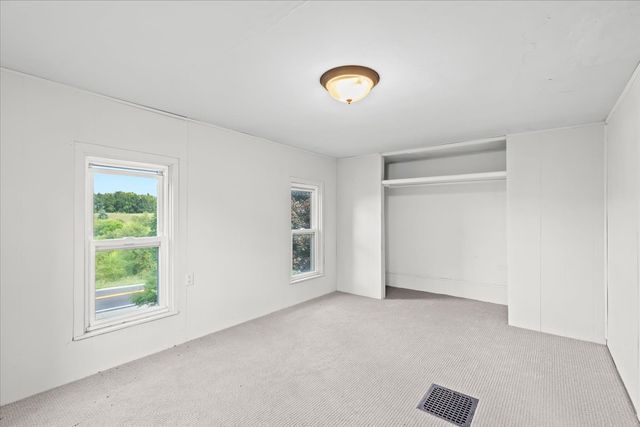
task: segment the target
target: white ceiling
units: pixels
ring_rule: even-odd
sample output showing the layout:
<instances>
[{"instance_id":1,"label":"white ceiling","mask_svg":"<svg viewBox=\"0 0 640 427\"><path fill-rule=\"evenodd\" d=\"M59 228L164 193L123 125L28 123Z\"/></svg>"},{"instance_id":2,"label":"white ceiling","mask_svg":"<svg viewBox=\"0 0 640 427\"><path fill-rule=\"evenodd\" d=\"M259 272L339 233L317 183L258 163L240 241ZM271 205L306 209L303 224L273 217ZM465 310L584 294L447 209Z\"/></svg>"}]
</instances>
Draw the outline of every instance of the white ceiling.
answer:
<instances>
[{"instance_id":1,"label":"white ceiling","mask_svg":"<svg viewBox=\"0 0 640 427\"><path fill-rule=\"evenodd\" d=\"M493 136L507 133L603 121L640 59L640 2L569 2L41 2L1 2L0 63L5 67L288 144L339 157ZM328 68L346 64L364 64L378 70L382 80L367 99L350 106L331 99L317 81Z\"/></svg>"}]
</instances>

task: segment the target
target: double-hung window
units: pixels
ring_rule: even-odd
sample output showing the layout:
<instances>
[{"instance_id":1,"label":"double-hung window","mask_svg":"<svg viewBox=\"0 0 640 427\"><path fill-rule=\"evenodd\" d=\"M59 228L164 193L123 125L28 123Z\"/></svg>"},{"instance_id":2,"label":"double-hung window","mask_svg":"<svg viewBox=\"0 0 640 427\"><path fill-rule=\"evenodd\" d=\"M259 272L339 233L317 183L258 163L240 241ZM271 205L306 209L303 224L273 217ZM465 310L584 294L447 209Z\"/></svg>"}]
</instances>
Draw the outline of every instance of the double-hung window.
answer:
<instances>
[{"instance_id":1,"label":"double-hung window","mask_svg":"<svg viewBox=\"0 0 640 427\"><path fill-rule=\"evenodd\" d=\"M171 304L169 247L171 226L169 167L165 165L133 162L94 157L87 157L85 163L86 190L85 201L85 333L145 319L169 311Z\"/></svg>"},{"instance_id":2,"label":"double-hung window","mask_svg":"<svg viewBox=\"0 0 640 427\"><path fill-rule=\"evenodd\" d=\"M323 270L322 245L322 211L321 207L322 197L320 185L299 180L294 180L291 184L291 246L292 250L291 265L291 281L296 282L315 277L320 276Z\"/></svg>"}]
</instances>

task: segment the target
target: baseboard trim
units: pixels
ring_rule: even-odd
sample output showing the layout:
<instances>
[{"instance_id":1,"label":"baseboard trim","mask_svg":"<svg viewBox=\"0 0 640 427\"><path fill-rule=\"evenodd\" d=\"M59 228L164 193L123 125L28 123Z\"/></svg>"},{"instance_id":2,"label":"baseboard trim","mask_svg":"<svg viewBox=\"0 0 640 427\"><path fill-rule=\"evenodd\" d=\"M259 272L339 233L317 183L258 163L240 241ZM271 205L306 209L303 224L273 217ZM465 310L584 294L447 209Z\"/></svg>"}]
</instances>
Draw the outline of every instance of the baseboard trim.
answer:
<instances>
[{"instance_id":1,"label":"baseboard trim","mask_svg":"<svg viewBox=\"0 0 640 427\"><path fill-rule=\"evenodd\" d=\"M504 305L507 305L507 288L505 284L475 282L456 279L428 277L403 274L393 273L386 273L386 284L389 286L414 290L448 295Z\"/></svg>"}]
</instances>

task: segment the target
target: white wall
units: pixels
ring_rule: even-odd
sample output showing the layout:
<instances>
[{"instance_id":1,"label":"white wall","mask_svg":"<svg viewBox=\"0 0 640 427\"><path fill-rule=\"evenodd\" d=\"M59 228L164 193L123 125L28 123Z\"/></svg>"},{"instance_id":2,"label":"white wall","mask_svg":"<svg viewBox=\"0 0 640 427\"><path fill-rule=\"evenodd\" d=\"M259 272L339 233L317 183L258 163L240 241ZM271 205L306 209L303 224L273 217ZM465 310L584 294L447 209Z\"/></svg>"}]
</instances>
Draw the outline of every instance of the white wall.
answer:
<instances>
[{"instance_id":1,"label":"white wall","mask_svg":"<svg viewBox=\"0 0 640 427\"><path fill-rule=\"evenodd\" d=\"M337 167L338 185L338 275L337 290L374 298L384 298L385 292L384 284L383 243L383 191L381 183L383 172L382 158L378 153L367 156L339 159Z\"/></svg>"},{"instance_id":2,"label":"white wall","mask_svg":"<svg viewBox=\"0 0 640 427\"><path fill-rule=\"evenodd\" d=\"M637 410L640 410L640 365L639 342L640 301L639 282L640 255L638 243L640 236L640 68L638 68L622 96L607 120L606 132L607 140L607 219L608 239L607 243L608 273L608 346L621 377Z\"/></svg>"},{"instance_id":3,"label":"white wall","mask_svg":"<svg viewBox=\"0 0 640 427\"><path fill-rule=\"evenodd\" d=\"M227 130L191 122L128 105L61 85L3 70L0 76L1 233L0 312L0 404L5 404L220 329L336 290L336 160ZM78 341L73 341L73 320L74 140L180 158L180 214L175 277L178 315ZM289 285L290 253L289 176L324 182L325 276L294 285ZM186 288L182 279L187 271L195 272L195 286Z\"/></svg>"},{"instance_id":4,"label":"white wall","mask_svg":"<svg viewBox=\"0 0 640 427\"><path fill-rule=\"evenodd\" d=\"M513 135L507 137L508 271L509 295L509 324L540 331L604 344L605 295L604 264L604 124L593 124L584 126Z\"/></svg>"},{"instance_id":5,"label":"white wall","mask_svg":"<svg viewBox=\"0 0 640 427\"><path fill-rule=\"evenodd\" d=\"M336 160L234 132L202 125L191 125L189 129L188 159L189 165L189 250L188 267L195 272L197 285L187 290L187 322L188 340L300 302L336 290ZM323 277L290 285L290 177L324 183L323 239L325 264Z\"/></svg>"},{"instance_id":6,"label":"white wall","mask_svg":"<svg viewBox=\"0 0 640 427\"><path fill-rule=\"evenodd\" d=\"M502 304L507 303L506 268L506 183L501 181L441 185L421 186L387 189L386 206L386 259L387 285L480 300Z\"/></svg>"}]
</instances>

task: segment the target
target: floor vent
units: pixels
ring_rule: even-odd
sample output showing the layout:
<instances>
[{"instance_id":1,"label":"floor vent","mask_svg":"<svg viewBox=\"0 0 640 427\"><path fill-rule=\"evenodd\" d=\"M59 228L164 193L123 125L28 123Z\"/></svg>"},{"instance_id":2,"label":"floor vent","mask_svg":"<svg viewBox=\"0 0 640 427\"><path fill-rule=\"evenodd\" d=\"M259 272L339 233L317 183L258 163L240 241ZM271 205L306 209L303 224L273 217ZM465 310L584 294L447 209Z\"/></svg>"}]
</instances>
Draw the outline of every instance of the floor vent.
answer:
<instances>
[{"instance_id":1,"label":"floor vent","mask_svg":"<svg viewBox=\"0 0 640 427\"><path fill-rule=\"evenodd\" d=\"M466 395L435 384L432 384L428 391L418 405L418 409L448 421L458 426L466 427L470 426L478 403L478 399Z\"/></svg>"}]
</instances>

